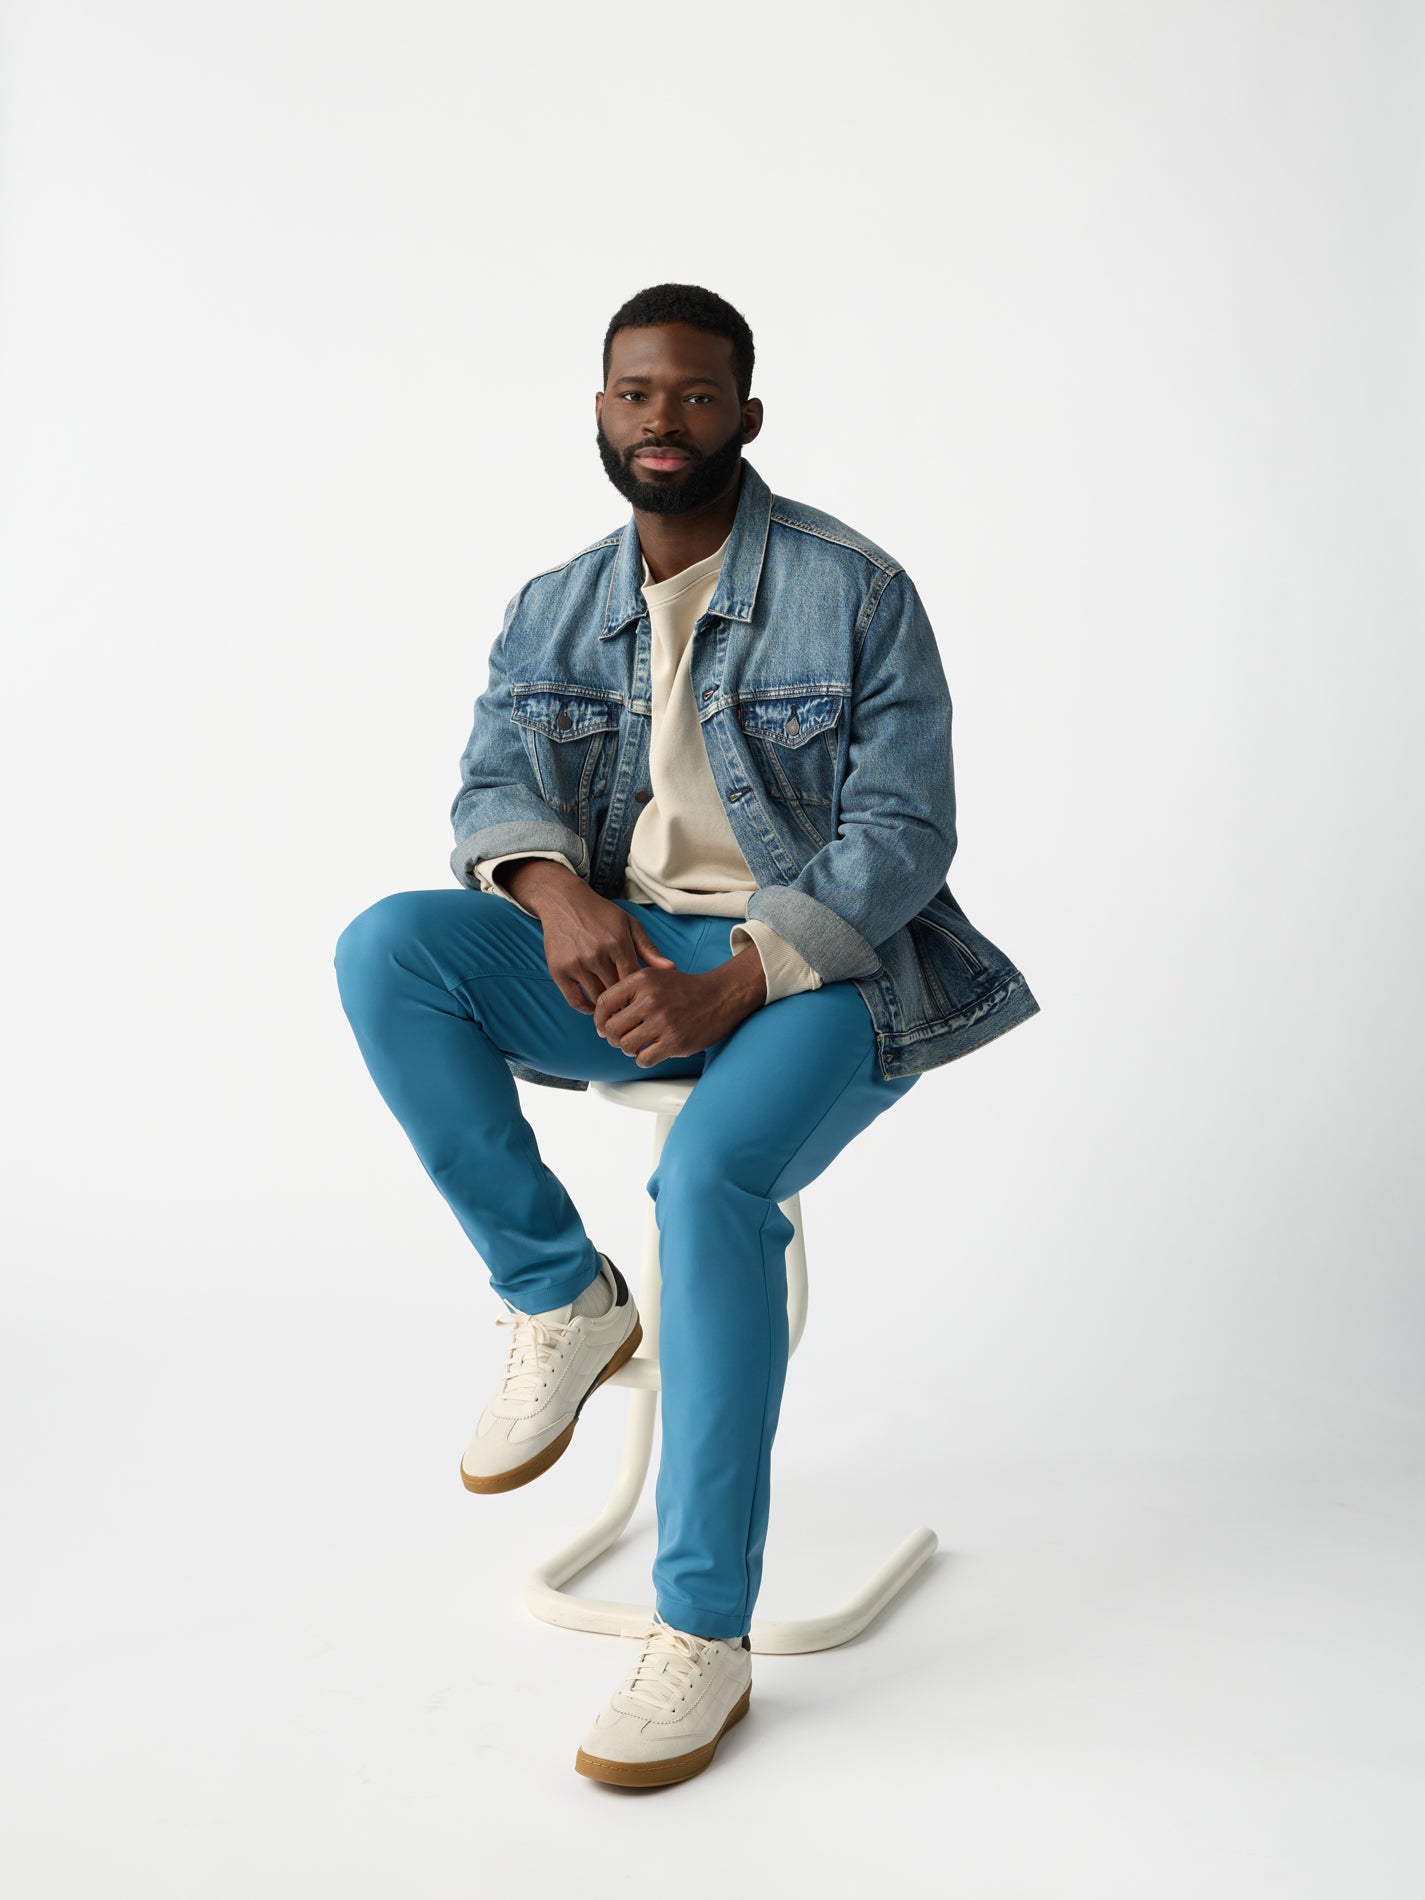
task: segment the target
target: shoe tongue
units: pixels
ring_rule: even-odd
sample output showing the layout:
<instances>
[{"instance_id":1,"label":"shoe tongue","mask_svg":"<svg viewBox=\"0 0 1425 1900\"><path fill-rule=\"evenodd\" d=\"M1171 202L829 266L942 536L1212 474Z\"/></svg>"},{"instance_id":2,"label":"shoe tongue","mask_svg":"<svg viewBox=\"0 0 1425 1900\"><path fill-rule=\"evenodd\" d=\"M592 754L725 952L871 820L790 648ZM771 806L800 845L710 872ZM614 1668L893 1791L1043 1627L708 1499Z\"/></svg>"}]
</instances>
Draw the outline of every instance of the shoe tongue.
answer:
<instances>
[{"instance_id":1,"label":"shoe tongue","mask_svg":"<svg viewBox=\"0 0 1425 1900\"><path fill-rule=\"evenodd\" d=\"M549 1327L567 1324L572 1317L573 1311L573 1301L559 1307L542 1312L533 1316Z\"/></svg>"}]
</instances>

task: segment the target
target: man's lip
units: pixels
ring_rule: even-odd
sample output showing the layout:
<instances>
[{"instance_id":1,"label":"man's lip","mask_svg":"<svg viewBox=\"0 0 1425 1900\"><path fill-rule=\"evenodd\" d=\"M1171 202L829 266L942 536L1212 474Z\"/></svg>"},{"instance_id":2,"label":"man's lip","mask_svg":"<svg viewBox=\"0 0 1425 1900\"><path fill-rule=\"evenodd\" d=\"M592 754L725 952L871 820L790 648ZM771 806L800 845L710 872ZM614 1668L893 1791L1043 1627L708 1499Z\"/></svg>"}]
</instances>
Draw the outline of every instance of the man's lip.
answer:
<instances>
[{"instance_id":1,"label":"man's lip","mask_svg":"<svg viewBox=\"0 0 1425 1900\"><path fill-rule=\"evenodd\" d=\"M690 461L691 457L684 452L676 450L650 450L637 451L635 460L660 462L673 461L681 463Z\"/></svg>"}]
</instances>

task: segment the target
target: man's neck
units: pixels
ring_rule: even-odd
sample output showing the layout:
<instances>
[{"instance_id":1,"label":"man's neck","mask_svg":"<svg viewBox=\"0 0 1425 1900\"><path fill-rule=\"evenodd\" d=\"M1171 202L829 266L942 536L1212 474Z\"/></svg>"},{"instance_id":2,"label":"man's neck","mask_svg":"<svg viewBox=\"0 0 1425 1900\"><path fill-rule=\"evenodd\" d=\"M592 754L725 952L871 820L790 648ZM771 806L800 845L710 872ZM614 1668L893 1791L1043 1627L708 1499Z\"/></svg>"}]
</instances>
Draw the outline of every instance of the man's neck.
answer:
<instances>
[{"instance_id":1,"label":"man's neck","mask_svg":"<svg viewBox=\"0 0 1425 1900\"><path fill-rule=\"evenodd\" d=\"M741 485L742 465L739 460L736 476L725 493L688 514L651 514L635 509L634 516L639 542L653 582L659 584L715 552L729 536L736 515Z\"/></svg>"}]
</instances>

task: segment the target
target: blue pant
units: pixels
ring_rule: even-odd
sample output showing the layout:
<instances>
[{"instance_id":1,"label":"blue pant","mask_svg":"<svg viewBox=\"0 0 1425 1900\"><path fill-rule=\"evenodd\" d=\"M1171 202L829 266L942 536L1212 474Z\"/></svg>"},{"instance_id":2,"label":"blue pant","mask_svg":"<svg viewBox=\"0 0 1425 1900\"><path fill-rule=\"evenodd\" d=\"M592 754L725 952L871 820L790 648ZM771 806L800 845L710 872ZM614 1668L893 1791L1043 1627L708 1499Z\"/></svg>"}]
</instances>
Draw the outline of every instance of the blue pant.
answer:
<instances>
[{"instance_id":1,"label":"blue pant","mask_svg":"<svg viewBox=\"0 0 1425 1900\"><path fill-rule=\"evenodd\" d=\"M549 1074L591 1080L699 1076L646 1185L656 1205L662 1287L660 1333L662 1444L656 1494L659 1545L652 1573L658 1612L672 1626L704 1636L737 1637L748 1631L758 1593L769 1510L770 1461L789 1353L784 1250L793 1230L778 1204L817 1179L846 1144L920 1078L884 1079L877 1066L871 1016L852 982L836 982L762 1006L707 1051L642 1068L565 1001L546 969L541 924L503 896L462 888L394 893L361 912L340 935L334 960L342 1003L375 1084L487 1268L493 1289L522 1311L539 1312L573 1299L597 1274L596 1251L563 1185L542 1160L504 1055ZM701 972L727 961L730 919L621 902L680 970Z\"/></svg>"}]
</instances>

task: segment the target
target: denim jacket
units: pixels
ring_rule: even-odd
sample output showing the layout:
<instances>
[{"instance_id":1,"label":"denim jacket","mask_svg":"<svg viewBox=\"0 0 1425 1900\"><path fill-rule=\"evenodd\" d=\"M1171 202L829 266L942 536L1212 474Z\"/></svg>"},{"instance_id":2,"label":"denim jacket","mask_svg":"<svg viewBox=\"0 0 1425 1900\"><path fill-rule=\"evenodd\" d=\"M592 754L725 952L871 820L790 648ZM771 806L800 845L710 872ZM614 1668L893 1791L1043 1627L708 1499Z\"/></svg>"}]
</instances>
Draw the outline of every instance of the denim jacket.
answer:
<instances>
[{"instance_id":1,"label":"denim jacket","mask_svg":"<svg viewBox=\"0 0 1425 1900\"><path fill-rule=\"evenodd\" d=\"M783 936L826 982L853 981L872 1016L881 1074L895 1079L951 1062L1037 1013L1039 1006L1018 968L965 917L945 879L957 845L949 689L931 624L910 576L885 550L827 513L774 494L744 457L737 509L715 594L692 634L691 676L709 762L730 825L757 885L746 912ZM600 895L619 896L633 827L647 797L651 708L651 633L633 514L621 528L526 582L508 602L461 763L461 788L452 805L454 876L475 889L478 860L523 849L560 851ZM581 1089L587 1082L550 1076L506 1058L516 1078Z\"/></svg>"}]
</instances>

